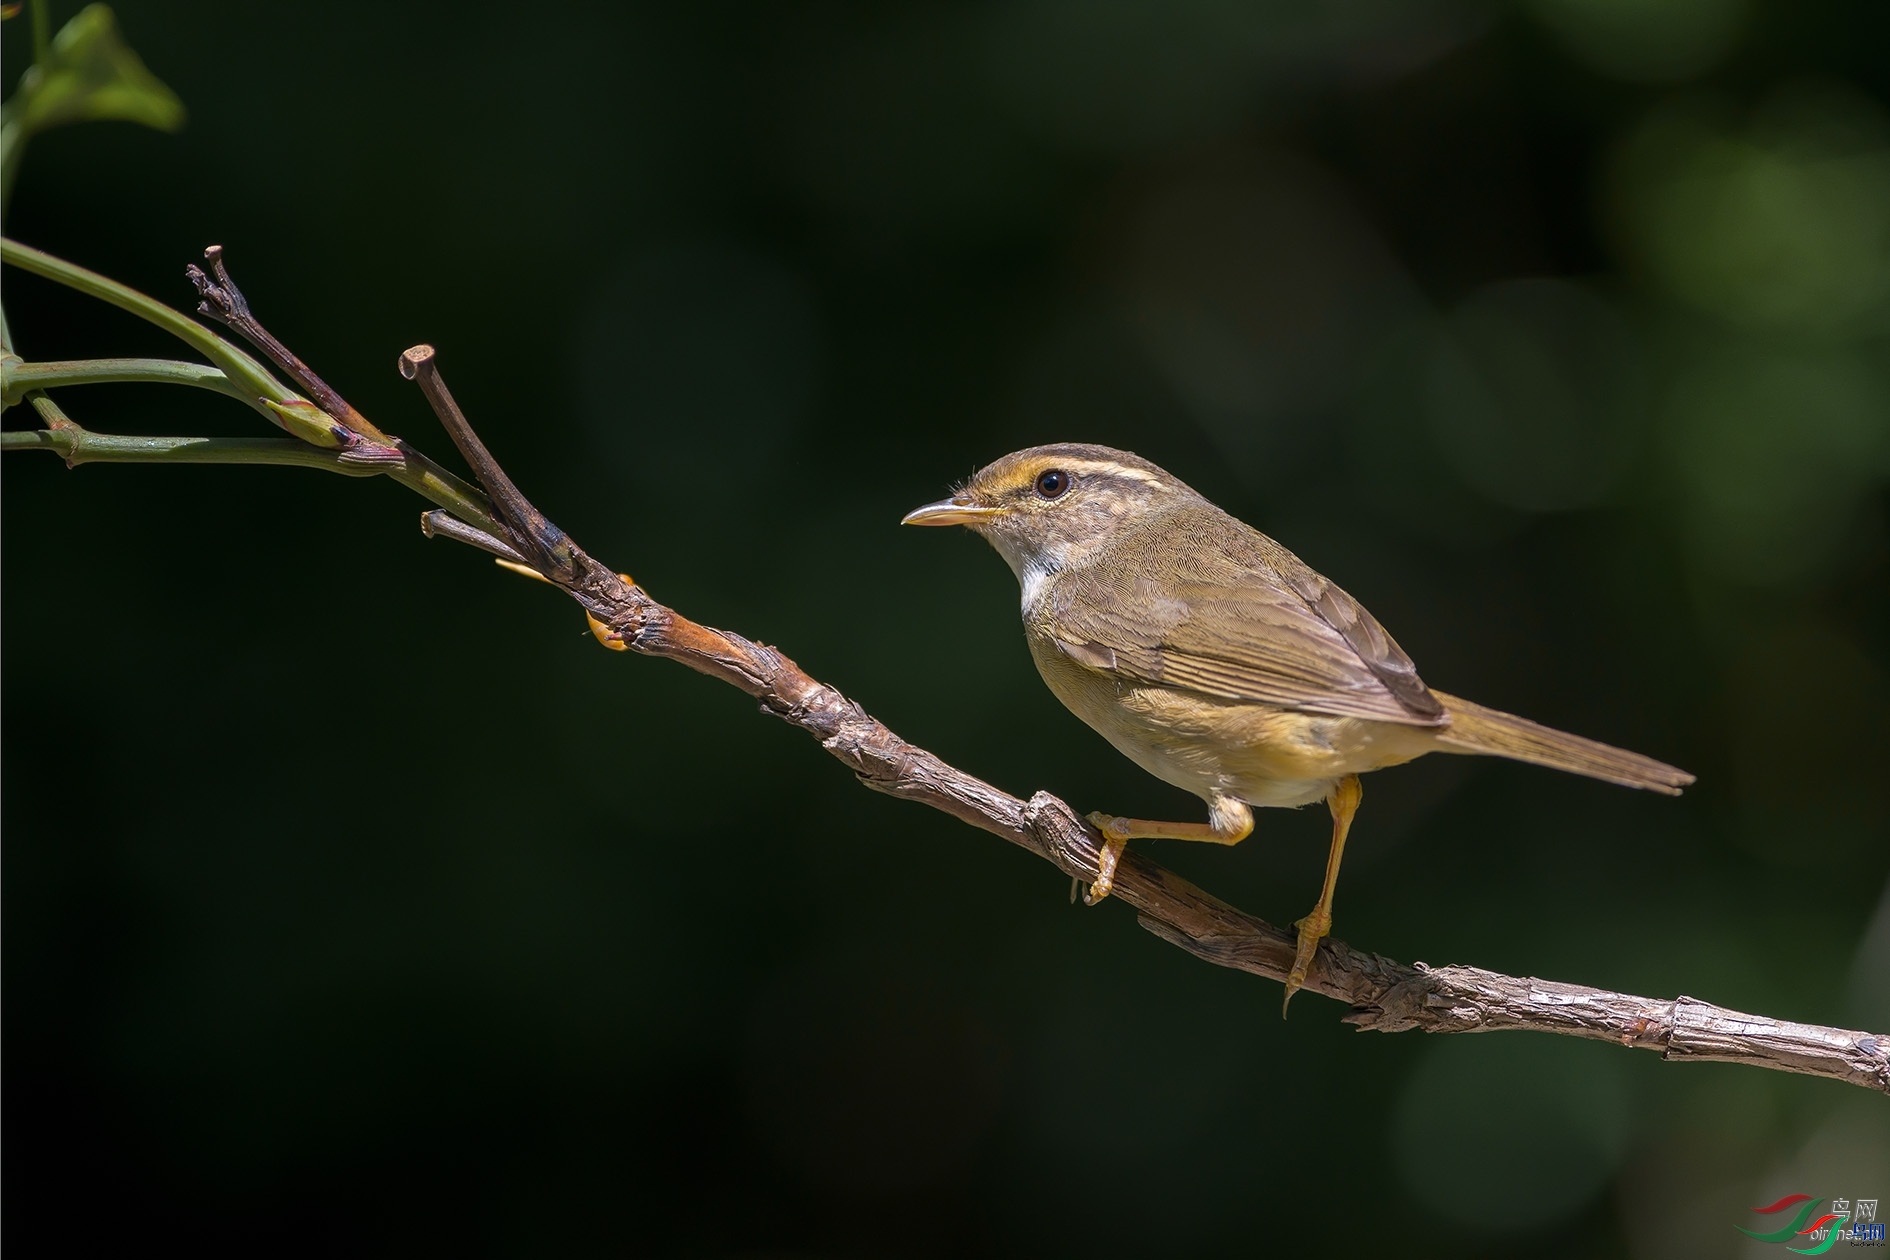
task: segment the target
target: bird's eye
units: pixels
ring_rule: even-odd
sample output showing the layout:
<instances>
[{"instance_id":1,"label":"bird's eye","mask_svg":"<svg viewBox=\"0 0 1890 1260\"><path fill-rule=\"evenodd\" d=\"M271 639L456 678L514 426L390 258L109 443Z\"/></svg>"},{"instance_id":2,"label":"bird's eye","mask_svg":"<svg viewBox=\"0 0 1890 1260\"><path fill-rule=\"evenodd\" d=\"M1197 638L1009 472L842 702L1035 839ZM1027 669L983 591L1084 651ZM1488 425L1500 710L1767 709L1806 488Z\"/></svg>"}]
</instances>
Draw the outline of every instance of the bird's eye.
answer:
<instances>
[{"instance_id":1,"label":"bird's eye","mask_svg":"<svg viewBox=\"0 0 1890 1260\"><path fill-rule=\"evenodd\" d=\"M1071 475L1064 471L1052 469L1041 473L1035 483L1035 489L1038 495L1045 499L1055 499L1064 494L1071 485Z\"/></svg>"}]
</instances>

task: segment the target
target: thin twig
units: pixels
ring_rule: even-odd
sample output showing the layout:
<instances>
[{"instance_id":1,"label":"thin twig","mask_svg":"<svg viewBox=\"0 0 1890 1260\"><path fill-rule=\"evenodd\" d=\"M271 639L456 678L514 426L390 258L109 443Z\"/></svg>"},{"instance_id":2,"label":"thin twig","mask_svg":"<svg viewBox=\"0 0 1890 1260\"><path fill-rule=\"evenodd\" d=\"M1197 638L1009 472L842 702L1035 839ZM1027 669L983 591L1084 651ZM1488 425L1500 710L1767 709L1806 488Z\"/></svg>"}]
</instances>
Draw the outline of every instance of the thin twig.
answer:
<instances>
[{"instance_id":1,"label":"thin twig","mask_svg":"<svg viewBox=\"0 0 1890 1260\"><path fill-rule=\"evenodd\" d=\"M524 557L508 543L484 531L466 524L445 511L437 509L421 514L421 530L427 538L441 537L466 544L487 552L543 580L548 580L527 565Z\"/></svg>"},{"instance_id":2,"label":"thin twig","mask_svg":"<svg viewBox=\"0 0 1890 1260\"><path fill-rule=\"evenodd\" d=\"M394 464L402 458L393 438L378 429L255 319L245 298L227 271L221 245L210 245L203 254L214 275L214 282L200 267L188 266L186 274L201 298L197 308L200 314L219 320L239 332L301 387L336 424L345 458L352 462Z\"/></svg>"},{"instance_id":3,"label":"thin twig","mask_svg":"<svg viewBox=\"0 0 1890 1260\"><path fill-rule=\"evenodd\" d=\"M606 600L625 599L630 588L618 573L592 560L527 500L491 455L463 415L438 371L434 347L424 344L408 348L398 362L402 375L417 383L442 424L483 485L511 543L532 569L573 593L582 591Z\"/></svg>"},{"instance_id":4,"label":"thin twig","mask_svg":"<svg viewBox=\"0 0 1890 1260\"><path fill-rule=\"evenodd\" d=\"M416 382L448 434L491 497L498 516L510 528L515 538L542 541L549 558L563 535L533 507L494 460L463 415L436 369L434 347L422 344L404 351L397 365L403 376Z\"/></svg>"}]
</instances>

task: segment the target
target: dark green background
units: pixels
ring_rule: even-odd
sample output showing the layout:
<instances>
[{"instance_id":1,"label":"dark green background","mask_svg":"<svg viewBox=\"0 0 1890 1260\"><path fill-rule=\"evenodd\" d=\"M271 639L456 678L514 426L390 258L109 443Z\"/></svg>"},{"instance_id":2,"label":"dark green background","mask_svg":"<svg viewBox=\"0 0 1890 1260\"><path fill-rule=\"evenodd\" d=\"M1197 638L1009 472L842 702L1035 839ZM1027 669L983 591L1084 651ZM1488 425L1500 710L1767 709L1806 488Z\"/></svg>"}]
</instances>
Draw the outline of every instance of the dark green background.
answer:
<instances>
[{"instance_id":1,"label":"dark green background","mask_svg":"<svg viewBox=\"0 0 1890 1260\"><path fill-rule=\"evenodd\" d=\"M1890 12L1875 3L1613 0L712 5L226 5L124 3L125 36L192 110L180 135L98 124L43 135L28 152L7 232L187 307L183 267L217 241L265 322L367 414L440 457L450 450L395 357L429 340L460 400L520 485L587 547L690 616L778 645L909 738L1014 793L1049 788L1085 809L1194 818L1200 804L1132 769L1043 690L1022 648L1012 577L975 538L897 529L898 516L996 455L1045 440L1128 446L1288 544L1375 610L1436 686L1686 765L1701 783L1679 802L1515 765L1437 758L1373 777L1340 889L1337 934L1405 961L1461 962L1846 1026L1890 1029L1890 728ZM4 460L5 1232L34 1253L172 1238L205 1253L1071 1254L1737 1255L1745 1208L1791 1191L1890 1199L1890 1105L1858 1089L1557 1039L1356 1035L1330 1002L1208 967L1145 935L1122 904L1072 908L1053 869L942 816L863 791L810 740L683 668L597 650L570 603L416 530L420 502L398 487L287 469L84 467L27 454ZM1151 845L1159 858L1253 913L1290 922L1316 895L1326 818L1273 812L1237 850ZM27 358L176 352L132 318L8 271L6 309ZM76 419L107 432L255 434L255 415L201 391L122 386L62 394ZM8 24L8 84L29 47Z\"/></svg>"}]
</instances>

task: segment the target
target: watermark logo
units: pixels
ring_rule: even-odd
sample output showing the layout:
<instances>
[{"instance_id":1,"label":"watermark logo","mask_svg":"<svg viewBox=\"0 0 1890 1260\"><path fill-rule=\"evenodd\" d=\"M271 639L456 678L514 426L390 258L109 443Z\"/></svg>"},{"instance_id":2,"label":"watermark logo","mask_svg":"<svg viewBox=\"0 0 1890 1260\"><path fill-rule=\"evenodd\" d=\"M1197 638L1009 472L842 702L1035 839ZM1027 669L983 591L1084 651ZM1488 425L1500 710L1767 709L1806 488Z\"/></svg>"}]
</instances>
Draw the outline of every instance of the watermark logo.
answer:
<instances>
[{"instance_id":1,"label":"watermark logo","mask_svg":"<svg viewBox=\"0 0 1890 1260\"><path fill-rule=\"evenodd\" d=\"M1831 1198L1829 1209L1820 1213L1819 1208L1827 1199L1803 1194L1786 1195L1772 1205L1751 1209L1754 1214L1762 1216L1779 1216L1796 1208L1790 1223L1770 1230L1755 1230L1739 1226L1740 1231L1761 1242L1784 1243L1801 1237L1812 1245L1805 1247L1786 1247L1788 1251L1805 1255L1824 1255L1842 1240L1852 1246L1883 1246L1886 1238L1886 1224L1877 1220L1879 1199Z\"/></svg>"}]
</instances>

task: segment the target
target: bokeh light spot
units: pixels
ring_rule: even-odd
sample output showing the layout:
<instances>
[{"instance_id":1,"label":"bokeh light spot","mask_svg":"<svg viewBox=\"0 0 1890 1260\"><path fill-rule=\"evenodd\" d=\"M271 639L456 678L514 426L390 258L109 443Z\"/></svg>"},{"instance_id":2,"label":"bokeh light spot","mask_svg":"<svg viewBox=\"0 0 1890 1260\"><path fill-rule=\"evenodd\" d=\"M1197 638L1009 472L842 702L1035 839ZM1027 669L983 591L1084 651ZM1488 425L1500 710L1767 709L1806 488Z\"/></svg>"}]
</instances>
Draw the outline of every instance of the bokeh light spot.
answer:
<instances>
[{"instance_id":1,"label":"bokeh light spot","mask_svg":"<svg viewBox=\"0 0 1890 1260\"><path fill-rule=\"evenodd\" d=\"M1616 176L1623 223L1631 248L1664 289L1692 307L1743 325L1841 329L1881 310L1890 284L1890 130L1878 105L1840 84L1789 84L1763 102L1746 127L1737 126L1724 109L1696 101L1671 105L1648 120L1623 149Z\"/></svg>"},{"instance_id":2,"label":"bokeh light spot","mask_svg":"<svg viewBox=\"0 0 1890 1260\"><path fill-rule=\"evenodd\" d=\"M1714 66L1733 47L1744 28L1749 7L1748 0L1532 0L1535 13L1579 60L1602 73L1633 81L1671 81L1693 77Z\"/></svg>"}]
</instances>

